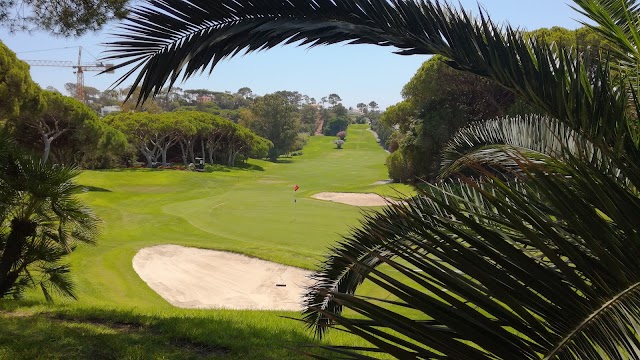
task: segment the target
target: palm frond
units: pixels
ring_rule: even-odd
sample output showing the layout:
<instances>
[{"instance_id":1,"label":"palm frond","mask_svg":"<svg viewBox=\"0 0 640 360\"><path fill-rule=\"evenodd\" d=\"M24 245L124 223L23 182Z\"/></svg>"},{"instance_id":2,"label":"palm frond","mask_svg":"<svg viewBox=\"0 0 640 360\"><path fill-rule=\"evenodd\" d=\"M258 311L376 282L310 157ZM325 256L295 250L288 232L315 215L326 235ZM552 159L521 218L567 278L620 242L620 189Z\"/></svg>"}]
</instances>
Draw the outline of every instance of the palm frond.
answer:
<instances>
[{"instance_id":1,"label":"palm frond","mask_svg":"<svg viewBox=\"0 0 640 360\"><path fill-rule=\"evenodd\" d=\"M312 277L317 281L306 295L305 302L308 309L305 313L305 319L317 332L321 338L331 321L315 311L319 309L333 313L340 313L341 305L333 302L331 296L327 296L326 291L353 294L366 277L353 264L354 260L367 267L374 268L382 263L381 256L389 258L395 255L392 251L386 252L382 250L387 243L409 241L406 237L414 237L414 226L419 222L424 222L420 227L433 225L433 219L427 213L446 218L453 216L449 210L440 206L438 202L454 203L463 211L488 227L496 225L486 214L495 213L495 206L482 196L483 192L496 192L489 182L472 186L457 182L452 182L429 187L425 190L425 195L407 199L401 203L388 206L377 212L365 212L361 226L352 230L350 235L331 249L331 253ZM415 222L407 222L408 213ZM521 187L520 183L512 186Z\"/></svg>"},{"instance_id":2,"label":"palm frond","mask_svg":"<svg viewBox=\"0 0 640 360\"><path fill-rule=\"evenodd\" d=\"M598 148L579 133L571 129L562 123L547 116L537 115L527 115L523 116L499 118L471 124L459 130L451 139L443 149L443 159L439 179L445 179L466 169L484 168L488 165L497 171L504 171L510 176L522 176L523 172L521 165L529 163L538 164L557 164L557 161L547 160L565 160L568 154L590 163L600 165L602 169L616 174L617 170Z\"/></svg>"},{"instance_id":3,"label":"palm frond","mask_svg":"<svg viewBox=\"0 0 640 360\"><path fill-rule=\"evenodd\" d=\"M76 299L75 292L75 286L70 275L70 266L67 264L61 264L50 262L44 264L40 271L42 272L42 276L39 282L40 287L48 302L53 302L52 292L62 296L74 299Z\"/></svg>"},{"instance_id":4,"label":"palm frond","mask_svg":"<svg viewBox=\"0 0 640 360\"><path fill-rule=\"evenodd\" d=\"M638 74L640 69L640 4L635 0L573 0L576 4L575 9L592 20L596 25L584 22L584 25L598 32L613 45L609 47L616 59L613 64L618 72L623 76L622 80L628 84L630 104L635 108L635 117L628 120L629 132L637 147L640 145L640 104L638 100L638 92L640 88L640 78Z\"/></svg>"},{"instance_id":5,"label":"palm frond","mask_svg":"<svg viewBox=\"0 0 640 360\"><path fill-rule=\"evenodd\" d=\"M0 296L11 295L19 296L26 287L40 286L47 301L52 301L52 294L56 293L73 298L73 284L69 275L69 267L60 263L61 258L73 250L76 242L95 243L99 229L99 220L95 214L75 197L84 189L76 184L73 179L80 173L76 168L43 163L38 159L24 154L11 145L11 140L0 133L0 150L7 149L6 153L0 152L0 255L0 267L3 272L2 292ZM34 228L28 232L22 231L14 231L14 224L27 224Z\"/></svg>"},{"instance_id":6,"label":"palm frond","mask_svg":"<svg viewBox=\"0 0 640 360\"><path fill-rule=\"evenodd\" d=\"M611 83L608 63L536 40L526 40L520 32L508 26L498 26L482 13L476 19L469 13L438 2L398 0L391 1L379 0L314 1L296 0L284 2L181 0L149 0L132 10L127 22L120 26L118 40L110 43L106 59L123 61L113 68L134 65L119 81L123 81L140 69L132 88L141 87L139 101L159 93L167 82L171 86L183 73L183 79L212 68L223 59L247 52L272 48L282 43L315 46L346 42L350 44L371 44L396 47L398 54L440 54L448 59L451 66L493 79L591 139L620 150L628 142L625 112L627 100L625 89Z\"/></svg>"},{"instance_id":7,"label":"palm frond","mask_svg":"<svg viewBox=\"0 0 640 360\"><path fill-rule=\"evenodd\" d=\"M640 4L635 0L574 0L575 5L573 8L596 23L596 25L583 21L582 24L592 29L597 32L614 45L610 49L616 56L620 60L634 65L633 67L637 69L638 61L640 57Z\"/></svg>"},{"instance_id":8,"label":"palm frond","mask_svg":"<svg viewBox=\"0 0 640 360\"><path fill-rule=\"evenodd\" d=\"M346 278L365 280L386 291L388 295L376 300L359 296L353 287L334 283L329 273L310 293L306 320L320 333L334 322L369 340L374 348L405 358L505 359L640 358L640 265L635 259L640 247L640 200L637 193L592 165L569 159L571 176L548 174L529 166L538 173L525 183L509 186L497 180L481 185L471 183L458 185L488 204L479 208L477 198L462 198L453 192L434 187L420 198L412 199L407 206L389 206L382 215L366 218L361 230L354 230L327 259L327 267L352 273ZM343 306L355 312L358 316L344 316ZM635 178L639 172L637 168L624 169ZM384 300L391 300L401 305L392 305Z\"/></svg>"}]
</instances>

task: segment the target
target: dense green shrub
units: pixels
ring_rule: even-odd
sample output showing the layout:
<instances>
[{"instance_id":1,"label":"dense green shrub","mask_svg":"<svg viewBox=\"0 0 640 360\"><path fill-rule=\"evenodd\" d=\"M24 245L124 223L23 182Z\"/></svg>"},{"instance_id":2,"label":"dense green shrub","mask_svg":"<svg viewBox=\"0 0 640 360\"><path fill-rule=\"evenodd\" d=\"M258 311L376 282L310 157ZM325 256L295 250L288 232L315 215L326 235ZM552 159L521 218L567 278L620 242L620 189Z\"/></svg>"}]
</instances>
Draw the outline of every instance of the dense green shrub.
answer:
<instances>
[{"instance_id":1,"label":"dense green shrub","mask_svg":"<svg viewBox=\"0 0 640 360\"><path fill-rule=\"evenodd\" d=\"M303 132L298 134L296 138L292 149L294 152L297 151L302 150L305 145L310 137L309 133Z\"/></svg>"},{"instance_id":2,"label":"dense green shrub","mask_svg":"<svg viewBox=\"0 0 640 360\"><path fill-rule=\"evenodd\" d=\"M346 131L347 127L351 122L348 116L336 116L329 119L325 124L324 134L327 136L336 136L338 132L342 131Z\"/></svg>"},{"instance_id":3,"label":"dense green shrub","mask_svg":"<svg viewBox=\"0 0 640 360\"><path fill-rule=\"evenodd\" d=\"M377 134L380 145L387 150L387 142L391 137L393 133L393 129L384 123L376 119L372 119L370 126L371 130Z\"/></svg>"},{"instance_id":4,"label":"dense green shrub","mask_svg":"<svg viewBox=\"0 0 640 360\"><path fill-rule=\"evenodd\" d=\"M386 161L386 164L390 178L397 182L406 182L411 181L414 177L414 172L411 164L401 151L396 151L389 156Z\"/></svg>"},{"instance_id":5,"label":"dense green shrub","mask_svg":"<svg viewBox=\"0 0 640 360\"><path fill-rule=\"evenodd\" d=\"M358 124L366 124L368 119L367 118L367 117L363 115L359 115L355 120L355 123Z\"/></svg>"}]
</instances>

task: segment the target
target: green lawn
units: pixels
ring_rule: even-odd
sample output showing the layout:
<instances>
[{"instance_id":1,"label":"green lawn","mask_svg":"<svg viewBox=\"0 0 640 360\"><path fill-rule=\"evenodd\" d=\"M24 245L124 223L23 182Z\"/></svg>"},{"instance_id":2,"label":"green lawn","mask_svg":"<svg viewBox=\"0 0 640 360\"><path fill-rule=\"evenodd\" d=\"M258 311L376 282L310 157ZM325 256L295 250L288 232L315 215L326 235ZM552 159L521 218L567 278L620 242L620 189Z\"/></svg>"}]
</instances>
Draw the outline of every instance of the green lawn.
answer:
<instances>
[{"instance_id":1,"label":"green lawn","mask_svg":"<svg viewBox=\"0 0 640 360\"><path fill-rule=\"evenodd\" d=\"M384 194L411 193L411 189L401 185L372 185L377 181L387 178L384 162L387 155L376 143L365 125L351 125L343 150L336 150L331 137L312 137L300 157L285 158L279 163L250 160L248 169L228 169L207 173L161 170L86 171L77 180L93 190L81 196L104 220L103 231L97 246L81 246L70 258L77 285L78 301L60 301L52 306L41 304L41 295L36 292L28 294L29 305L0 302L6 312L0 319L0 326L7 330L0 337L0 358L33 358L34 354L19 349L42 346L44 339L63 338L75 350L70 357L64 356L65 342L51 344L52 357L83 358L96 351L114 358L215 358L221 356L234 359L299 358L287 347L313 340L302 324L279 316L300 317L295 313L280 313L260 311L186 310L174 308L148 287L135 273L131 264L134 255L140 248L160 244L173 244L234 251L290 265L311 269L321 260L328 247L359 222L360 210L355 207L310 199L314 193L325 191L374 192ZM336 343L349 343L353 339L335 333L327 340ZM26 328L34 337L16 341L12 329L18 334ZM127 349L122 350L100 345L106 339ZM294 202L294 184L300 185ZM35 312L45 312L37 316L29 316Z\"/></svg>"}]
</instances>

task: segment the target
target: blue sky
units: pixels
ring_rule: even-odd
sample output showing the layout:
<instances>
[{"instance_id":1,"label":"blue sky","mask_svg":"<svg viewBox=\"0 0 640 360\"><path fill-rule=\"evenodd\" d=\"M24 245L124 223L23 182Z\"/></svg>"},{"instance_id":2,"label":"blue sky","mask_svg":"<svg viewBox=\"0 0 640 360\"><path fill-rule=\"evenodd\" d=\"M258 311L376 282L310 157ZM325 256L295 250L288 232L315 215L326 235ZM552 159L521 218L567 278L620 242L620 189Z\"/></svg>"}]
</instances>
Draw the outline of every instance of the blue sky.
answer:
<instances>
[{"instance_id":1,"label":"blue sky","mask_svg":"<svg viewBox=\"0 0 640 360\"><path fill-rule=\"evenodd\" d=\"M331 93L337 93L342 97L344 106L354 106L358 103L375 101L383 108L401 101L400 91L427 57L423 56L401 56L393 54L393 48L364 45L334 45L310 49L292 46L283 46L270 50L238 57L222 62L209 77L205 73L176 86L186 89L205 88L218 91L235 91L247 85L258 95L281 90L295 90L318 99ZM94 62L106 48L101 44L110 40L109 33L116 31L111 24L103 32L78 38L54 38L42 32L10 34L4 29L0 29L0 39L22 59L77 60L77 47L82 46L85 50L82 62ZM480 4L496 22L508 22L513 26L529 30L545 27L560 26L572 29L579 27L579 15L569 7L569 2L561 0L481 0ZM71 68L31 67L32 78L43 87L52 86L64 92L64 83L77 81ZM85 85L105 90L118 78L118 74L97 76L93 73L85 73ZM479 3L474 0L459 0L462 6L475 12Z\"/></svg>"}]
</instances>

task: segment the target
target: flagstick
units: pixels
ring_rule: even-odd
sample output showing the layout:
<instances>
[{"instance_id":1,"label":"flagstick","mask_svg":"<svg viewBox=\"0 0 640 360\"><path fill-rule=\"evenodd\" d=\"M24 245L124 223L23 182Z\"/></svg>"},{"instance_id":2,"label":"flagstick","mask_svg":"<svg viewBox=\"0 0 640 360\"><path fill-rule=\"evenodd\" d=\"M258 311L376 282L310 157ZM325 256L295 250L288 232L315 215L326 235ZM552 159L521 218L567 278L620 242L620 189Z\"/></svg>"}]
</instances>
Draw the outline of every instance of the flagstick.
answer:
<instances>
[{"instance_id":1,"label":"flagstick","mask_svg":"<svg viewBox=\"0 0 640 360\"><path fill-rule=\"evenodd\" d=\"M292 210L292 216L293 218L291 222L292 223L296 221L296 210L295 212L297 200L296 196L297 186L297 184L295 189L294 187L294 192L293 196L294 204Z\"/></svg>"}]
</instances>

